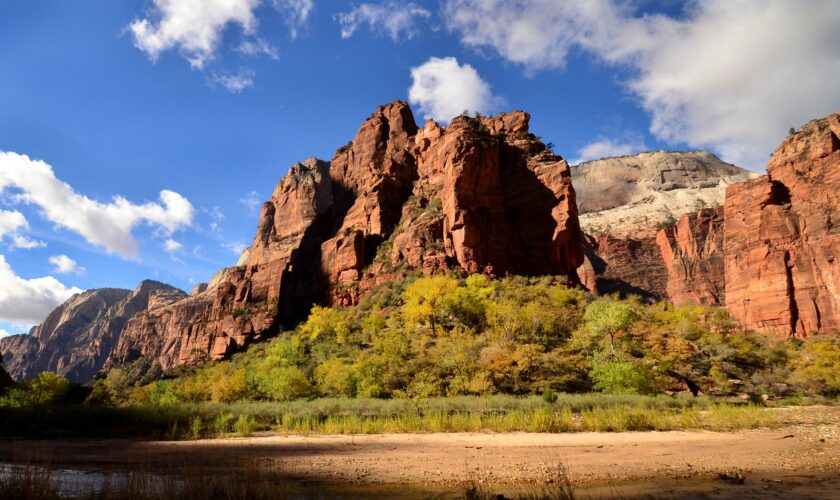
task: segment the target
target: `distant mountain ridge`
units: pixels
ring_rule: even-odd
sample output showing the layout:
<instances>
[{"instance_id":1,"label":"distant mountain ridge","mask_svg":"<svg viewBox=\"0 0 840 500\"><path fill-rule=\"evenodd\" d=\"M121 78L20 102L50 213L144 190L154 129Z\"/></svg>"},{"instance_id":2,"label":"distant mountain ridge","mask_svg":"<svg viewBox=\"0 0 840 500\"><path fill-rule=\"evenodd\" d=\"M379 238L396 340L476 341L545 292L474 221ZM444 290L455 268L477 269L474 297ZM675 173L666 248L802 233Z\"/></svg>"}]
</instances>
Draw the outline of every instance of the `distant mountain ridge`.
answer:
<instances>
[{"instance_id":1,"label":"distant mountain ridge","mask_svg":"<svg viewBox=\"0 0 840 500\"><path fill-rule=\"evenodd\" d=\"M0 351L3 355L5 369L17 380L29 378L42 371L52 371L75 382L88 382L101 369L122 334L128 320L140 311L156 307L165 302L181 298L186 295L172 286L146 279L134 290L107 288L93 289L74 295L63 304L50 313L40 325L33 327L29 334L15 335L0 339Z\"/></svg>"},{"instance_id":2,"label":"distant mountain ridge","mask_svg":"<svg viewBox=\"0 0 840 500\"><path fill-rule=\"evenodd\" d=\"M614 236L653 236L659 226L675 221L684 215L705 208L713 208L723 203L728 185L758 177L757 173L723 162L713 154L703 151L674 152L670 151L651 151L635 155L607 158L582 163L572 167L573 184L576 190L581 227L589 234L608 233Z\"/></svg>"}]
</instances>

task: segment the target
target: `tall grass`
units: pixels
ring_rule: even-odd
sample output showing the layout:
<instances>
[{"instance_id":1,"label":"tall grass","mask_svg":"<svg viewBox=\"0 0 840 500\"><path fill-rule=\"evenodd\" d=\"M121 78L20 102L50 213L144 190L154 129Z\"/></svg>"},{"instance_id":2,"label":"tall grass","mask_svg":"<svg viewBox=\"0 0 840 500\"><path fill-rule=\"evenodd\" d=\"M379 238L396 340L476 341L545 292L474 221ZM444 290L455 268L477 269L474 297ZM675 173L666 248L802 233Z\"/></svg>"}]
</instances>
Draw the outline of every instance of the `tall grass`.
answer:
<instances>
[{"instance_id":1,"label":"tall grass","mask_svg":"<svg viewBox=\"0 0 840 500\"><path fill-rule=\"evenodd\" d=\"M263 402L209 403L115 408L82 406L55 407L42 412L15 408L0 411L0 434L8 436L52 437L134 437L158 439L194 439L234 435L249 436L258 431L272 431L284 433L359 434L419 432L573 432L587 431L606 432L693 429L728 430L773 425L779 420L773 411L749 405L734 405L701 398L658 396L618 396L599 394L560 394L555 402L549 403L536 396L523 398L510 396L433 398L411 400L351 399L324 399L278 403Z\"/></svg>"}]
</instances>

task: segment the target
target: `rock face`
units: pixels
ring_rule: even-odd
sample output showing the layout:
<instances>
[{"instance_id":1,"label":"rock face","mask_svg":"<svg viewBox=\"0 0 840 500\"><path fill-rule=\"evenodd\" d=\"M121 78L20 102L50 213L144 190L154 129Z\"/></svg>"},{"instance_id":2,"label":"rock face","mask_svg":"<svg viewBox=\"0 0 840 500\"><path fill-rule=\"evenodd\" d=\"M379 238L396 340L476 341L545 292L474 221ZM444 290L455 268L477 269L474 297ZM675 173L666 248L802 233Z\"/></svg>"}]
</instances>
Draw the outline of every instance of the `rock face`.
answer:
<instances>
[{"instance_id":1,"label":"rock face","mask_svg":"<svg viewBox=\"0 0 840 500\"><path fill-rule=\"evenodd\" d=\"M722 215L717 209L723 202L727 186L759 175L721 161L710 153L701 151L687 152L654 151L635 155L591 161L572 167L573 180L577 194L582 228L593 235L586 238L585 250L587 257L585 264L578 272L582 282L591 290L603 293L635 294L650 300L666 299L679 303L692 302L713 305L723 304L724 289L722 263Z\"/></svg>"},{"instance_id":2,"label":"rock face","mask_svg":"<svg viewBox=\"0 0 840 500\"><path fill-rule=\"evenodd\" d=\"M568 163L552 153L528 131L529 115L523 112L513 112L493 118L456 117L446 129L431 121L418 133L415 142L419 179L405 208L390 256L392 265L432 270L453 264L470 273L538 275L545 274L575 276L575 270L583 261L575 198Z\"/></svg>"},{"instance_id":3,"label":"rock face","mask_svg":"<svg viewBox=\"0 0 840 500\"><path fill-rule=\"evenodd\" d=\"M606 233L616 237L654 236L660 226L676 221L685 214L704 208L713 208L723 204L726 186L759 176L754 173L724 162L706 151L680 152L657 151L628 156L602 159L582 163L571 168L578 199L581 227L590 234Z\"/></svg>"},{"instance_id":4,"label":"rock face","mask_svg":"<svg viewBox=\"0 0 840 500\"><path fill-rule=\"evenodd\" d=\"M184 293L167 285L152 281L144 281L134 290L104 288L91 290L75 295L55 310L39 325L33 328L29 334L16 335L0 339L0 351L3 355L6 369L17 380L29 378L43 371L53 371L75 382L87 382L100 370L120 338L129 319L139 312L158 307L163 303L185 297Z\"/></svg>"},{"instance_id":5,"label":"rock face","mask_svg":"<svg viewBox=\"0 0 840 500\"><path fill-rule=\"evenodd\" d=\"M654 237L631 238L627 237L615 237L605 233L596 236L586 235L584 248L586 256L585 264L577 271L585 288L600 294L610 294L617 293L622 296L635 295L648 300L663 300L668 298L667 287L669 278L661 250Z\"/></svg>"},{"instance_id":6,"label":"rock face","mask_svg":"<svg viewBox=\"0 0 840 500\"><path fill-rule=\"evenodd\" d=\"M724 211L724 261L726 277L726 307L748 328L784 336L804 337L816 332L828 332L840 329L840 265L836 260L840 250L840 112L812 122L786 138L771 158L767 167L767 175L751 181L731 186L728 190Z\"/></svg>"},{"instance_id":7,"label":"rock face","mask_svg":"<svg viewBox=\"0 0 840 500\"><path fill-rule=\"evenodd\" d=\"M721 305L725 304L723 207L702 210L683 216L677 224L660 230L656 238L667 273L667 298L676 305L688 304Z\"/></svg>"},{"instance_id":8,"label":"rock face","mask_svg":"<svg viewBox=\"0 0 840 500\"><path fill-rule=\"evenodd\" d=\"M182 364L221 358L248 343L275 333L280 327L304 318L315 301L351 304L369 287L386 280L402 279L410 269L430 273L448 269L469 272L564 275L576 282L575 270L584 260L569 166L528 132L529 114L520 112L478 118L458 117L447 128L430 121L419 130L407 104L397 101L380 107L362 124L353 140L337 151L330 163L312 159L292 167L263 207L254 241L236 266L225 270L183 300L144 312L132 318L106 366L115 366L144 356L165 369Z\"/></svg>"}]
</instances>

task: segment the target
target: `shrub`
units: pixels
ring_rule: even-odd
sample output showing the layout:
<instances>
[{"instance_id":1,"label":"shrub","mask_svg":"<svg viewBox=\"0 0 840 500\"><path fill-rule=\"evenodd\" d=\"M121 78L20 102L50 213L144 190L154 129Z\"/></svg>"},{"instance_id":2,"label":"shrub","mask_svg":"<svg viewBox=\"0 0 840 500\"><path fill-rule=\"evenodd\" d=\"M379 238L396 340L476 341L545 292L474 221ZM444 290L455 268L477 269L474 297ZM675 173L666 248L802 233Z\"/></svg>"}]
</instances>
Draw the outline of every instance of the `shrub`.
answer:
<instances>
[{"instance_id":1,"label":"shrub","mask_svg":"<svg viewBox=\"0 0 840 500\"><path fill-rule=\"evenodd\" d=\"M594 384L595 389L608 394L648 394L653 392L653 378L650 370L638 361L608 361L596 363L590 372L590 377Z\"/></svg>"},{"instance_id":2,"label":"shrub","mask_svg":"<svg viewBox=\"0 0 840 500\"><path fill-rule=\"evenodd\" d=\"M256 423L253 417L244 415L240 415L235 423L234 428L237 435L241 437L248 437L252 436L256 428Z\"/></svg>"},{"instance_id":3,"label":"shrub","mask_svg":"<svg viewBox=\"0 0 840 500\"><path fill-rule=\"evenodd\" d=\"M552 389L548 388L543 391L541 396L542 400L547 403L554 403L558 400L558 396Z\"/></svg>"},{"instance_id":4,"label":"shrub","mask_svg":"<svg viewBox=\"0 0 840 500\"><path fill-rule=\"evenodd\" d=\"M300 369L296 367L274 367L269 369L261 375L257 381L257 387L260 392L266 399L276 401L289 401L307 396L311 392L311 387L305 373Z\"/></svg>"}]
</instances>

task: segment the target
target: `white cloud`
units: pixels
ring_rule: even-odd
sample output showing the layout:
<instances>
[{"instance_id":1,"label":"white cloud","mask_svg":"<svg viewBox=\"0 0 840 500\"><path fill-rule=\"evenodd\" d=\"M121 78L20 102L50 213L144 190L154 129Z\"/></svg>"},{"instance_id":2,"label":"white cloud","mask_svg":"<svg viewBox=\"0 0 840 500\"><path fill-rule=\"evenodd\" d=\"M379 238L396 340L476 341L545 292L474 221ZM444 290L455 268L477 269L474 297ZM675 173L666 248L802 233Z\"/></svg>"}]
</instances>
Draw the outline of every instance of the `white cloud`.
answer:
<instances>
[{"instance_id":1,"label":"white cloud","mask_svg":"<svg viewBox=\"0 0 840 500\"><path fill-rule=\"evenodd\" d=\"M30 239L19 232L29 229L29 225L23 214L15 210L11 211L0 210L0 241L8 236L11 240L12 247L23 249L32 249L47 246L44 242Z\"/></svg>"},{"instance_id":2,"label":"white cloud","mask_svg":"<svg viewBox=\"0 0 840 500\"><path fill-rule=\"evenodd\" d=\"M28 228L28 223L23 214L17 211L8 211L0 210L0 238L12 234L17 233L19 230Z\"/></svg>"},{"instance_id":3,"label":"white cloud","mask_svg":"<svg viewBox=\"0 0 840 500\"><path fill-rule=\"evenodd\" d=\"M17 276L6 261L4 256L0 255L0 321L12 323L25 323L32 324L41 322L53 309L67 300L74 294L82 292L79 288L66 286L51 276L31 279L25 279Z\"/></svg>"},{"instance_id":4,"label":"white cloud","mask_svg":"<svg viewBox=\"0 0 840 500\"><path fill-rule=\"evenodd\" d=\"M150 14L153 19L145 18L135 20L127 27L134 36L135 47L147 53L152 60L157 60L160 54L171 49L178 49L194 68L202 68L214 55L223 31L228 24L238 24L247 35L255 32L257 22L254 12L261 0L153 0L154 6Z\"/></svg>"},{"instance_id":5,"label":"white cloud","mask_svg":"<svg viewBox=\"0 0 840 500\"><path fill-rule=\"evenodd\" d=\"M237 74L222 75L214 74L210 80L210 85L213 86L219 85L229 92L234 94L238 94L250 87L254 85L254 80L255 72L248 68L241 68Z\"/></svg>"},{"instance_id":6,"label":"white cloud","mask_svg":"<svg viewBox=\"0 0 840 500\"><path fill-rule=\"evenodd\" d=\"M12 243L15 248L26 249L42 248L47 246L45 242L38 240L34 240L22 235L14 235L12 239Z\"/></svg>"},{"instance_id":7,"label":"white cloud","mask_svg":"<svg viewBox=\"0 0 840 500\"><path fill-rule=\"evenodd\" d=\"M54 266L53 272L59 274L75 274L79 275L85 273L85 268L78 266L75 261L67 256L62 254L62 255L51 256L47 261Z\"/></svg>"},{"instance_id":8,"label":"white cloud","mask_svg":"<svg viewBox=\"0 0 840 500\"><path fill-rule=\"evenodd\" d=\"M160 203L149 202L141 205L132 203L120 196L115 196L111 203L102 203L76 193L71 186L56 178L51 166L40 160L31 160L28 156L10 152L0 152L0 192L16 188L22 191L12 198L16 201L40 206L42 216L56 225L73 231L84 237L88 242L125 257L137 257L138 247L131 234L134 227L142 222L157 226L159 232L169 235L176 230L192 223L194 210L189 200L175 192L167 190L160 191Z\"/></svg>"},{"instance_id":9,"label":"white cloud","mask_svg":"<svg viewBox=\"0 0 840 500\"><path fill-rule=\"evenodd\" d=\"M342 38L349 38L358 30L360 26L366 24L371 31L378 34L386 34L395 42L403 38L410 39L418 33L417 22L428 18L432 15L428 10L412 2L405 3L392 0L387 0L378 4L364 3L347 12L337 14L341 29Z\"/></svg>"},{"instance_id":10,"label":"white cloud","mask_svg":"<svg viewBox=\"0 0 840 500\"><path fill-rule=\"evenodd\" d=\"M258 21L255 12L263 0L152 0L154 5L145 17L134 20L126 27L134 39L134 45L145 53L155 62L161 53L171 50L178 50L192 67L201 69L214 57L226 28L230 25L238 25L246 36L256 35ZM306 24L314 7L313 0L272 0L273 6L284 14L292 38L296 38L301 28Z\"/></svg>"},{"instance_id":11,"label":"white cloud","mask_svg":"<svg viewBox=\"0 0 840 500\"><path fill-rule=\"evenodd\" d=\"M258 37L252 40L243 40L237 48L237 51L248 56L254 56L265 55L275 60L279 60L279 50L266 40Z\"/></svg>"},{"instance_id":12,"label":"white cloud","mask_svg":"<svg viewBox=\"0 0 840 500\"><path fill-rule=\"evenodd\" d=\"M6 337L12 335L11 333L3 329L0 329L0 338Z\"/></svg>"},{"instance_id":13,"label":"white cloud","mask_svg":"<svg viewBox=\"0 0 840 500\"><path fill-rule=\"evenodd\" d=\"M840 11L837 0L805 0L798 2L763 0L710 0L689 2L683 17L678 19L660 15L641 16L630 10L631 3L615 0L447 0L442 11L449 29L458 32L465 46L494 48L505 59L523 65L527 71L563 67L569 51L578 48L594 54L606 62L631 69L626 85L636 94L651 117L651 132L664 141L714 149L726 160L759 169L789 128L834 111L840 101L840 89L835 80L840 71Z\"/></svg>"},{"instance_id":14,"label":"white cloud","mask_svg":"<svg viewBox=\"0 0 840 500\"><path fill-rule=\"evenodd\" d=\"M173 253L183 248L183 244L170 238L164 242L164 248L168 253Z\"/></svg>"},{"instance_id":15,"label":"white cloud","mask_svg":"<svg viewBox=\"0 0 840 500\"><path fill-rule=\"evenodd\" d=\"M256 213L257 209L262 205L259 195L256 191L251 191L244 196L244 197L240 199L240 203L241 203L252 213Z\"/></svg>"},{"instance_id":16,"label":"white cloud","mask_svg":"<svg viewBox=\"0 0 840 500\"><path fill-rule=\"evenodd\" d=\"M249 246L241 242L230 242L228 243L224 243L222 246L238 256Z\"/></svg>"},{"instance_id":17,"label":"white cloud","mask_svg":"<svg viewBox=\"0 0 840 500\"><path fill-rule=\"evenodd\" d=\"M618 156L624 156L638 153L647 149L643 143L639 142L625 142L613 139L603 137L599 137L594 141L579 149L577 158L568 162L573 165L592 160Z\"/></svg>"},{"instance_id":18,"label":"white cloud","mask_svg":"<svg viewBox=\"0 0 840 500\"><path fill-rule=\"evenodd\" d=\"M432 57L422 65L410 69L413 83L409 90L409 101L413 104L418 105L426 118L431 118L445 123L465 110L486 112L498 105L500 101L492 92L490 87L470 64L460 65L455 57L442 58Z\"/></svg>"},{"instance_id":19,"label":"white cloud","mask_svg":"<svg viewBox=\"0 0 840 500\"><path fill-rule=\"evenodd\" d=\"M301 29L307 25L308 20L314 9L314 4L313 0L273 0L273 4L276 9L285 14L287 24L290 30L290 34L293 40L298 37Z\"/></svg>"}]
</instances>

